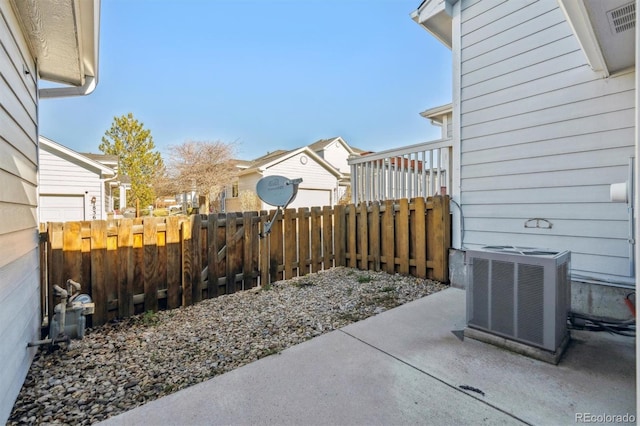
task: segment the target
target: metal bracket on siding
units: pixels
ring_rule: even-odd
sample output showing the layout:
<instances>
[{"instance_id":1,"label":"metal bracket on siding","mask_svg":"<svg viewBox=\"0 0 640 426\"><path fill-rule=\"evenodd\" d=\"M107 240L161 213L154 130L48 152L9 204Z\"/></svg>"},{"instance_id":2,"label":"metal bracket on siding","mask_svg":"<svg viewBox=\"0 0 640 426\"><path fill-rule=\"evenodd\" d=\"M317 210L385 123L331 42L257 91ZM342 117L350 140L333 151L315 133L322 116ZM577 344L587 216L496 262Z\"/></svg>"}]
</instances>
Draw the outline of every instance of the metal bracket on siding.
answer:
<instances>
[{"instance_id":1,"label":"metal bracket on siding","mask_svg":"<svg viewBox=\"0 0 640 426\"><path fill-rule=\"evenodd\" d=\"M533 218L526 221L525 222L524 227L527 228L551 229L553 225L549 220L541 218Z\"/></svg>"}]
</instances>

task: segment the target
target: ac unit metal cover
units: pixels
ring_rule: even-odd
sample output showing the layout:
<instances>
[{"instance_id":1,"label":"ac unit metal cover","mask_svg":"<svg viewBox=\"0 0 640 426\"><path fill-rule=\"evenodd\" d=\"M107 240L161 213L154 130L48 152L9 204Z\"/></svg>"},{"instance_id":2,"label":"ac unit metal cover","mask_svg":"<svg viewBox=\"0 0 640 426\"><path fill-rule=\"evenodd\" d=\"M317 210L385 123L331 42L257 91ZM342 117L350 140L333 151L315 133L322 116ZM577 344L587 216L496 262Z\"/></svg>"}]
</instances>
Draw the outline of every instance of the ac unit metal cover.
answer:
<instances>
[{"instance_id":1,"label":"ac unit metal cover","mask_svg":"<svg viewBox=\"0 0 640 426\"><path fill-rule=\"evenodd\" d=\"M467 305L467 320L468 326L523 343L554 352L558 349L568 332L566 322L571 299L570 294L570 252L515 246L488 246L478 250L468 250L466 256L468 268Z\"/></svg>"}]
</instances>

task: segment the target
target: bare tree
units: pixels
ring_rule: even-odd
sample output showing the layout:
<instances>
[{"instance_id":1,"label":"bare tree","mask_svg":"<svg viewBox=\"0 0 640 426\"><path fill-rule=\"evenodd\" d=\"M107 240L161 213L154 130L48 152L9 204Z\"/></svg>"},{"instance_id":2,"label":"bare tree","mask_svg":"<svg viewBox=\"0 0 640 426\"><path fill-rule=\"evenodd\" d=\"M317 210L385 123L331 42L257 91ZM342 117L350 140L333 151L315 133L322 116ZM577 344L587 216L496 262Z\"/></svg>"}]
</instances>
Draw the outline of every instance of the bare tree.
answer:
<instances>
[{"instance_id":1,"label":"bare tree","mask_svg":"<svg viewBox=\"0 0 640 426\"><path fill-rule=\"evenodd\" d=\"M219 141L187 141L180 145L169 147L169 158L167 170L165 175L168 180L164 182L167 188L174 189L175 193L186 192L195 190L201 195L206 196L209 202L216 200L223 189L232 182L237 175L237 170L232 159L236 152L236 143L226 143Z\"/></svg>"}]
</instances>

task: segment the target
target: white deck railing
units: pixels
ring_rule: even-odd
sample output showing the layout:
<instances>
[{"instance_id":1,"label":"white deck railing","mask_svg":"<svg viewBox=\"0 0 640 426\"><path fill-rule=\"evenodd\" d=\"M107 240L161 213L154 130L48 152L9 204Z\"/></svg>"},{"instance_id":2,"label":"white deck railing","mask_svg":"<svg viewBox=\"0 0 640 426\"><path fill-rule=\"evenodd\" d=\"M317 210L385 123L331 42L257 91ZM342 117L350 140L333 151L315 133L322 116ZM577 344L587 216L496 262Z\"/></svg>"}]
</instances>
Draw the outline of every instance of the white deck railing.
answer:
<instances>
[{"instance_id":1,"label":"white deck railing","mask_svg":"<svg viewBox=\"0 0 640 426\"><path fill-rule=\"evenodd\" d=\"M443 139L365 155L350 158L352 203L379 201L406 198L427 197L440 194L444 195L450 192L451 185L452 155L452 139Z\"/></svg>"}]
</instances>

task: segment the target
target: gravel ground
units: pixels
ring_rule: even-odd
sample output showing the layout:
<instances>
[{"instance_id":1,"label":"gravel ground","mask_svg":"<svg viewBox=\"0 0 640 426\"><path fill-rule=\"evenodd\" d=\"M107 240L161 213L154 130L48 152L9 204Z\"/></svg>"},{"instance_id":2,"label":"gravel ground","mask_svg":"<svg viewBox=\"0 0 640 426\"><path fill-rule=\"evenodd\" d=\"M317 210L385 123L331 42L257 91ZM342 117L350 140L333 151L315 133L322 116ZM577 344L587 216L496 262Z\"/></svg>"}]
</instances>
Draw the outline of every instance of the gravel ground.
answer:
<instances>
[{"instance_id":1,"label":"gravel ground","mask_svg":"<svg viewBox=\"0 0 640 426\"><path fill-rule=\"evenodd\" d=\"M38 352L12 411L8 424L92 424L272 354L319 335L446 288L441 283L397 275L339 267L298 278L277 282L263 289L255 289L204 301L194 306L155 313L147 313L118 322L87 330L84 340L74 340L68 348L49 353L43 348Z\"/></svg>"}]
</instances>

